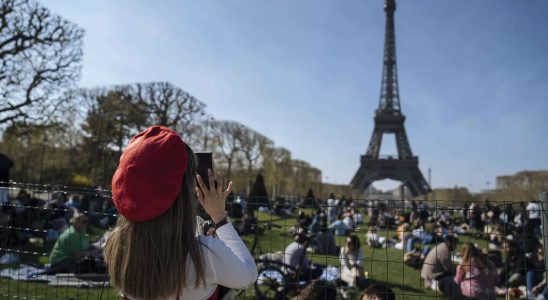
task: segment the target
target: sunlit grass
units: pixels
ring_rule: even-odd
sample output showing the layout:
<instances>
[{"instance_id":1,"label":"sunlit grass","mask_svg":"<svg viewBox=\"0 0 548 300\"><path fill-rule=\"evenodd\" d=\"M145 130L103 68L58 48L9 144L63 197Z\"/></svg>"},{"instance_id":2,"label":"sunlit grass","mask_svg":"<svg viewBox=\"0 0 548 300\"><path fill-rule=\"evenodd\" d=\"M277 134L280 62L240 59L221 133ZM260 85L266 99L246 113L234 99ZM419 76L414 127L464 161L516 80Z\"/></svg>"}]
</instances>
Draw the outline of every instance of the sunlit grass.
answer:
<instances>
[{"instance_id":1,"label":"sunlit grass","mask_svg":"<svg viewBox=\"0 0 548 300\"><path fill-rule=\"evenodd\" d=\"M365 269L368 274L368 278L375 281L388 282L393 289L398 299L421 299L442 297L434 292L425 290L420 275L420 271L403 264L403 251L392 248L372 249L365 244L366 238L367 226L361 225L357 233L362 242L362 246L365 252ZM10 280L3 278L0 282L0 299L24 298L29 299L119 299L117 293L109 287L99 288L74 288L50 286L43 283L33 283L21 281ZM284 219L266 213L258 212L259 222L269 222L281 226L281 228L273 227L259 236L259 245L255 250L255 256L269 252L283 251L292 241L292 237L287 233L288 229L296 223L295 217ZM309 253L311 260L317 264L339 266L339 260L337 256L321 255L316 255ZM461 237L460 242L469 241L479 244L481 248L486 246L486 242L482 240L468 237ZM241 299L251 299L254 294L252 286L236 298ZM247 246L251 248L254 239L254 235L247 235L242 237ZM38 258L31 255L22 256L23 261L37 263ZM392 237L396 235L395 231L382 231L383 236ZM336 237L338 245L342 245L346 237ZM32 248L33 251L44 252L45 249ZM361 292L354 289L351 294L355 296ZM52 244L48 244L44 247L51 248Z\"/></svg>"}]
</instances>

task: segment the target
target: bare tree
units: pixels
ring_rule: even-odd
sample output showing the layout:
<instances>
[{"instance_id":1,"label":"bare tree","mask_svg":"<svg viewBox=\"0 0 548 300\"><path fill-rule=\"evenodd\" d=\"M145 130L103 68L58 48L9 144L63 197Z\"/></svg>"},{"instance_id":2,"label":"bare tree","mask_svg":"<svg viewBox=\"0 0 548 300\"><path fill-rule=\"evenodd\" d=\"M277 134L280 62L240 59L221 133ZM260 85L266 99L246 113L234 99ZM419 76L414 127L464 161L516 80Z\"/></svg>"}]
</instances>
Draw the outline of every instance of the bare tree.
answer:
<instances>
[{"instance_id":1,"label":"bare tree","mask_svg":"<svg viewBox=\"0 0 548 300\"><path fill-rule=\"evenodd\" d=\"M45 123L59 116L60 108L65 103L66 98L58 97L60 92L74 85L80 74L82 54L82 42L84 31L74 24L52 13L32 0L3 0L0 9L0 124L11 122L24 122L30 119L36 123Z\"/></svg>"},{"instance_id":2,"label":"bare tree","mask_svg":"<svg viewBox=\"0 0 548 300\"><path fill-rule=\"evenodd\" d=\"M241 125L241 134L237 137L240 141L241 151L243 158L245 161L246 174L248 185L248 191L250 190L252 185L255 178L255 174L253 174L254 166L256 170L260 164L260 160L265 154L268 148L272 147L273 143L270 139L250 128L243 125Z\"/></svg>"},{"instance_id":3,"label":"bare tree","mask_svg":"<svg viewBox=\"0 0 548 300\"><path fill-rule=\"evenodd\" d=\"M131 124L137 132L153 125L161 125L172 128L178 132L185 141L196 148L196 144L205 131L201 128L206 119L205 104L181 89L167 82L151 82L149 83L141 83L120 85L90 89L82 89L71 92L69 97L72 98L70 102L75 104L80 110L80 114L85 117L88 111L97 105L97 100L105 97L109 95L116 95L125 107L126 112L134 111L134 115L146 115L146 119Z\"/></svg>"},{"instance_id":4,"label":"bare tree","mask_svg":"<svg viewBox=\"0 0 548 300\"><path fill-rule=\"evenodd\" d=\"M292 170L291 161L291 152L285 148L279 147L268 148L265 154L263 163L267 176L267 180L269 180L272 187L272 197L275 197L279 195L284 191L286 184L286 180L289 176Z\"/></svg>"},{"instance_id":5,"label":"bare tree","mask_svg":"<svg viewBox=\"0 0 548 300\"><path fill-rule=\"evenodd\" d=\"M226 165L226 177L229 181L230 179L232 168L235 161L241 148L240 140L243 130L243 126L239 123L231 121L214 121L210 123L211 125L211 134L214 140L216 146L215 151Z\"/></svg>"},{"instance_id":6,"label":"bare tree","mask_svg":"<svg viewBox=\"0 0 548 300\"><path fill-rule=\"evenodd\" d=\"M212 128L214 120L212 116L208 114L204 114L203 116L200 115L198 120L186 126L181 128L177 127L176 130L180 133L183 140L195 150L204 151L211 151L212 148L215 147L215 142L212 136Z\"/></svg>"},{"instance_id":7,"label":"bare tree","mask_svg":"<svg viewBox=\"0 0 548 300\"><path fill-rule=\"evenodd\" d=\"M118 87L130 94L136 101L142 105L149 117L148 123L154 125L161 125L173 128L177 128L184 131L188 128L190 124L201 118L205 115L205 104L180 88L168 82L152 82L148 83L139 83L132 85Z\"/></svg>"},{"instance_id":8,"label":"bare tree","mask_svg":"<svg viewBox=\"0 0 548 300\"><path fill-rule=\"evenodd\" d=\"M321 185L321 170L318 169L312 166L307 162L302 160L294 159L291 162L293 175L292 173L293 180L292 183L293 190L293 194L298 195L304 194L309 188L313 188L318 190Z\"/></svg>"}]
</instances>

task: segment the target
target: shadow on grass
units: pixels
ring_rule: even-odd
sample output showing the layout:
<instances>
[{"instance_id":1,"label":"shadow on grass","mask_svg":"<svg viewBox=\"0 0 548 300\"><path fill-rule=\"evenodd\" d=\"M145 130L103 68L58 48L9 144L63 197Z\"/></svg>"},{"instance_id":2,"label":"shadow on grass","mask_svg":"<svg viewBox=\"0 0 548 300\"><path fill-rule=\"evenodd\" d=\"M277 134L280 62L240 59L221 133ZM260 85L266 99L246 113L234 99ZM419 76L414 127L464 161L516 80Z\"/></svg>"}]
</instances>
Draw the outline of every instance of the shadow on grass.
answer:
<instances>
[{"instance_id":1,"label":"shadow on grass","mask_svg":"<svg viewBox=\"0 0 548 300\"><path fill-rule=\"evenodd\" d=\"M405 292L412 292L414 293L423 295L426 294L426 291L421 289L416 288L406 285L390 282L389 281L388 285L393 288L395 288L401 290ZM386 283L386 282L378 280L373 279L369 279L369 285L371 285L375 283Z\"/></svg>"}]
</instances>

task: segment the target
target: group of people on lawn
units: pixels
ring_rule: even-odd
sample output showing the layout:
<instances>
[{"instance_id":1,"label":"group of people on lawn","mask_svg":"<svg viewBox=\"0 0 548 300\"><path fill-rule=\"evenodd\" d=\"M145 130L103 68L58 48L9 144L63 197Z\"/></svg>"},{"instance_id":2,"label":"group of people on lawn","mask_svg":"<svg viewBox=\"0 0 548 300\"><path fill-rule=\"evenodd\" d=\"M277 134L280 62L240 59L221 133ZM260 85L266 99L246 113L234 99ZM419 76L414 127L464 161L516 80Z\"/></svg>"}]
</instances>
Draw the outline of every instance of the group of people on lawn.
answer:
<instances>
[{"instance_id":1,"label":"group of people on lawn","mask_svg":"<svg viewBox=\"0 0 548 300\"><path fill-rule=\"evenodd\" d=\"M541 239L540 204L535 201L495 206L487 201L483 207L473 204L466 204L463 209L443 208L430 209L426 203L410 203L408 208L389 208L376 202L365 209L369 217L366 238L368 247L394 247L403 251L403 259L406 264L419 269L425 288L436 290L450 297L467 299L494 299L498 296L509 295L547 299L544 258L544 249ZM355 216L360 210L357 205L350 207L336 205L337 201L329 199L326 208L318 208L310 217L303 212L299 214L294 232L295 240L285 249L284 256L286 264L298 262L306 280L321 275L320 266L312 264L306 257L305 247L310 247L315 254L339 255L342 285L361 287L367 285L364 275L364 253L357 235L361 230L355 230L358 223ZM338 250L324 251L319 245L336 245L335 239L337 235L345 236L345 244ZM382 230L396 230L396 236L389 237ZM341 213L334 215L334 222L328 223L333 211ZM352 224L353 228L346 228L344 224ZM383 218L382 225L377 221ZM486 244L483 248L477 244ZM294 259L302 256L306 259Z\"/></svg>"},{"instance_id":2,"label":"group of people on lawn","mask_svg":"<svg viewBox=\"0 0 548 300\"><path fill-rule=\"evenodd\" d=\"M513 205L491 206L488 202L481 210L476 204L466 205L461 218L468 221L460 225L449 218L439 227L448 229L443 241L428 252L424 253L417 249L412 251L419 258L422 265L421 274L425 287L440 291L448 296L475 299L494 299L498 296L521 296L529 298L547 299L546 279L542 277L545 271L544 258L544 246L541 240L540 215L541 210L538 202L531 201L526 206L523 202L518 204L521 210L514 210ZM460 254L456 253L457 245L456 229L458 225L460 230L466 229ZM480 249L477 243L487 242L487 247ZM455 258L461 262L454 268ZM406 259L411 256L406 252ZM474 235L476 243L472 243Z\"/></svg>"},{"instance_id":3,"label":"group of people on lawn","mask_svg":"<svg viewBox=\"0 0 548 300\"><path fill-rule=\"evenodd\" d=\"M20 247L30 243L37 245L43 245L47 242L56 241L49 257L47 267L43 273L52 274L60 272L78 273L97 272L104 272L102 260L100 243L92 245L86 231L91 223L99 230L105 230L116 223L116 211L111 199L100 195L101 190L97 190L93 193L86 193L81 195L62 192L54 192L50 194L51 198L44 200L40 197L31 194L25 189L11 189L17 192L16 197L10 197L9 193L0 209L0 222L3 227L0 234L0 247L5 248Z\"/></svg>"},{"instance_id":4,"label":"group of people on lawn","mask_svg":"<svg viewBox=\"0 0 548 300\"><path fill-rule=\"evenodd\" d=\"M348 288L355 288L359 290L378 289L378 285L367 281L365 274L365 254L360 240L355 229L364 222L364 217L357 209L338 205L342 202L329 199L327 209L318 206L313 214L309 216L303 209L298 213L296 224L289 231L295 240L286 247L282 258L284 263L299 271L299 280L303 282L318 280L323 273L326 266L313 263L308 259L307 250L312 250L313 254L334 255L339 256L340 279L330 283L343 292L344 297ZM388 285L383 284L383 291L390 291L376 296L379 299L390 299L389 295L394 298L393 293ZM369 235L367 243L371 246L379 242L379 235L374 238ZM345 240L341 247L337 246L336 240L337 236ZM338 213L333 217L329 216L334 213ZM351 205L349 201L347 205Z\"/></svg>"},{"instance_id":5,"label":"group of people on lawn","mask_svg":"<svg viewBox=\"0 0 548 300\"><path fill-rule=\"evenodd\" d=\"M391 299L382 297L392 294L389 285L383 284L384 295L371 296L373 290L382 288L367 281L364 266L365 254L359 237L360 227L369 215L365 242L372 248L394 247L403 251L403 260L408 265L420 269L420 275L426 288L439 291L452 298L491 299L504 295L523 295L529 298L547 299L547 293L544 262L544 246L541 241L541 209L538 202L499 205L467 203L462 209L442 208L430 209L427 204L411 202L409 206L399 207L388 207L383 203L370 202L364 210L356 201L339 201L332 194L325 207L317 207L313 214L309 215L303 211L299 212L296 225L291 232L293 240L284 250L283 263L299 270L300 280L310 282L310 289L302 289L313 294L312 289L317 286L324 267L311 262L307 255L307 247L317 254L338 255L340 266L340 286L354 287L364 291L361 299ZM60 192L52 194L51 199L43 200L33 197L22 188L14 198L3 196L0 218L3 233L0 237L0 246L19 246L35 238L55 241L44 274L67 273L105 273L102 243L92 244L87 233L90 224L105 229L115 224L117 212L112 201L106 197L68 195ZM252 211L242 212L241 221L234 230L241 235L257 232L257 219ZM381 230L396 230L395 237L388 237ZM344 237L344 242L341 247L337 247L336 236ZM488 245L482 249L477 243Z\"/></svg>"}]
</instances>

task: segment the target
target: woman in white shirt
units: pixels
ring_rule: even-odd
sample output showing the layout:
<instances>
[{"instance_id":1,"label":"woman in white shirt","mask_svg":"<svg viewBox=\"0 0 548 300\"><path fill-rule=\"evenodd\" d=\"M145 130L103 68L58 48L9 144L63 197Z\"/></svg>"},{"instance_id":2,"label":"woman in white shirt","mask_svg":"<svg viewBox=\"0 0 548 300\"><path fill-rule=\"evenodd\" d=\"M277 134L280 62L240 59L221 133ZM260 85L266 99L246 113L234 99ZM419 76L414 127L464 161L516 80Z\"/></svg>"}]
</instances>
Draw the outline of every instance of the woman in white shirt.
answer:
<instances>
[{"instance_id":1,"label":"woman in white shirt","mask_svg":"<svg viewBox=\"0 0 548 300\"><path fill-rule=\"evenodd\" d=\"M363 250L362 250L359 238L356 235L352 234L347 237L344 247L341 247L340 253L341 273L341 279L345 282L350 286L356 286L361 287L365 281L364 270L364 259L365 259Z\"/></svg>"},{"instance_id":2,"label":"woman in white shirt","mask_svg":"<svg viewBox=\"0 0 548 300\"><path fill-rule=\"evenodd\" d=\"M231 190L231 182L226 190L222 191L222 180L218 179L218 188L214 183L213 173L209 170L209 189L198 175L199 188L196 187L196 163L194 153L173 130L159 126L153 126L135 136L130 142L120 159L120 163L112 181L113 200L119 213L118 223L105 244L105 259L112 284L127 300L144 299L218 299L219 285L231 288L244 288L252 284L257 278L257 268L251 255L226 216L225 207L225 198ZM217 239L209 236L195 237L197 198L216 226Z\"/></svg>"},{"instance_id":3,"label":"woman in white shirt","mask_svg":"<svg viewBox=\"0 0 548 300\"><path fill-rule=\"evenodd\" d=\"M368 231L366 235L368 245L373 248L379 248L386 247L386 238L382 236L379 236L377 232L378 228L375 226L371 226Z\"/></svg>"}]
</instances>

